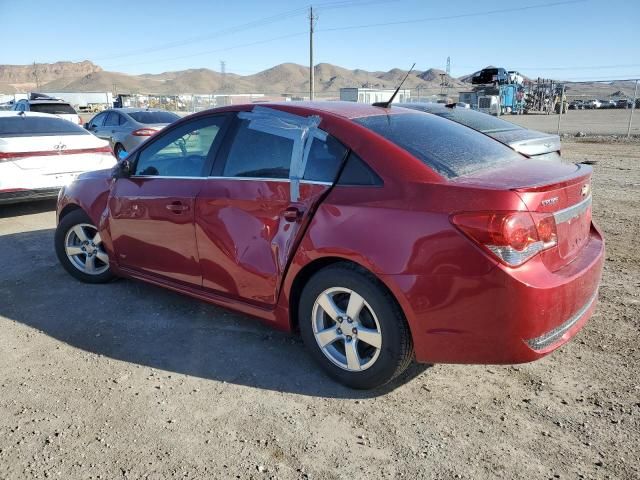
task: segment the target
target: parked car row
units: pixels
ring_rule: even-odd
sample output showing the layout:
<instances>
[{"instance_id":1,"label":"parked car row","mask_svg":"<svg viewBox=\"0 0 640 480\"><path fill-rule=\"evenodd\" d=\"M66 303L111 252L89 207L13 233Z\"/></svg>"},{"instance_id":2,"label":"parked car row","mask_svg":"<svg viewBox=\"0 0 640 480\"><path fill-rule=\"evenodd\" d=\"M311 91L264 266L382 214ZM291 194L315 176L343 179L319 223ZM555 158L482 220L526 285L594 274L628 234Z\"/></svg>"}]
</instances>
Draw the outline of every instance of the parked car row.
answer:
<instances>
[{"instance_id":1,"label":"parked car row","mask_svg":"<svg viewBox=\"0 0 640 480\"><path fill-rule=\"evenodd\" d=\"M569 103L569 109L572 110L595 109L611 109L615 108L622 109L631 108L633 104L633 100L629 99L617 99L619 100L603 99L601 100L595 99L589 100L574 100ZM636 108L640 107L640 98L636 102Z\"/></svg>"}]
</instances>

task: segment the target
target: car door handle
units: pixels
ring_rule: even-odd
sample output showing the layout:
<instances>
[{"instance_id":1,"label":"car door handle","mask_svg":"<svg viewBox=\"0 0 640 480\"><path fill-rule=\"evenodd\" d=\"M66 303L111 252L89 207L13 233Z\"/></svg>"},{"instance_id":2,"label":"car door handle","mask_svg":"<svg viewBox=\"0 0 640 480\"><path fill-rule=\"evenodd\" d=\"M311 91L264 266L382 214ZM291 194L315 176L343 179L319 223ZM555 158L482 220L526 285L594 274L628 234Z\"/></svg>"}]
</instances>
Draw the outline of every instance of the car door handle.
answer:
<instances>
[{"instance_id":1,"label":"car door handle","mask_svg":"<svg viewBox=\"0 0 640 480\"><path fill-rule=\"evenodd\" d=\"M166 209L174 213L179 214L181 213L189 210L189 206L182 203L183 202L176 201L166 205Z\"/></svg>"},{"instance_id":2,"label":"car door handle","mask_svg":"<svg viewBox=\"0 0 640 480\"><path fill-rule=\"evenodd\" d=\"M301 218L302 218L304 211L301 207L294 206L290 206L283 212L283 216L286 221L293 222L297 221Z\"/></svg>"}]
</instances>

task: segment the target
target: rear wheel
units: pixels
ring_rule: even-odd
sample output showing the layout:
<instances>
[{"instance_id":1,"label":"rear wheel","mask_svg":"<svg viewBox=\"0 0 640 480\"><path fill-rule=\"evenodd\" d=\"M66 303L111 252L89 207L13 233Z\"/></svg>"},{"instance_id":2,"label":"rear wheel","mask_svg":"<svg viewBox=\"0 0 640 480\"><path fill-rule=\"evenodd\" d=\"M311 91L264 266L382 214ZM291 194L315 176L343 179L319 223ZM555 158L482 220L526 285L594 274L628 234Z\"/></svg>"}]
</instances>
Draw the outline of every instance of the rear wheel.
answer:
<instances>
[{"instance_id":1,"label":"rear wheel","mask_svg":"<svg viewBox=\"0 0 640 480\"><path fill-rule=\"evenodd\" d=\"M109 268L109 259L104 247L100 234L87 215L83 210L78 209L67 214L60 222L55 233L55 250L61 264L72 276L86 283L106 283L114 277Z\"/></svg>"},{"instance_id":2,"label":"rear wheel","mask_svg":"<svg viewBox=\"0 0 640 480\"><path fill-rule=\"evenodd\" d=\"M405 370L413 358L413 350L410 333L403 315L391 294L373 277L361 269L345 264L327 267L315 274L304 287L299 306L299 324L302 337L313 357L328 374L341 383L352 388L367 389L378 387L390 381Z\"/></svg>"}]
</instances>

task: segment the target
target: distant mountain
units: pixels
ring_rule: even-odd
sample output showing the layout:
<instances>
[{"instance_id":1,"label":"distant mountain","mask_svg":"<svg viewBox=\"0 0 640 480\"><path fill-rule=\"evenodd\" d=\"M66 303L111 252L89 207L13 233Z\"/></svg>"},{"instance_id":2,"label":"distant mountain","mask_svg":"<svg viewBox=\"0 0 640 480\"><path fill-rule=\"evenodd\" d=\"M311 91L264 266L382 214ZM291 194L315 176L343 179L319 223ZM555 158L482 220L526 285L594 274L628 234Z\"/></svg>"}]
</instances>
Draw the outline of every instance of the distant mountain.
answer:
<instances>
[{"instance_id":1,"label":"distant mountain","mask_svg":"<svg viewBox=\"0 0 640 480\"><path fill-rule=\"evenodd\" d=\"M72 62L62 61L50 64L22 65L0 65L0 84L12 85L15 84L29 84L38 82L42 85L52 81L64 78L70 79L74 79L103 70L98 66L89 61L77 62Z\"/></svg>"},{"instance_id":2,"label":"distant mountain","mask_svg":"<svg viewBox=\"0 0 640 480\"><path fill-rule=\"evenodd\" d=\"M165 94L262 93L279 95L285 93L307 96L309 88L309 67L293 63L284 63L252 75L243 76L231 73L224 74L206 68L164 72L159 74L131 75L103 70L100 66L88 61L74 63L62 61L50 64L24 65L0 65L0 93L9 93L37 91L36 76L42 92L64 92L115 91L119 93ZM396 68L386 71L368 71L361 69L352 70L326 63L320 63L314 67L317 94L324 98L337 98L341 87L395 88L406 75L408 70ZM476 73L455 78L450 77L442 70L433 68L423 71L413 71L406 80L404 88L417 89L422 97L441 93L443 80L449 85L451 95L470 88L471 77ZM630 91L630 84L621 82L613 82L609 84L572 84L566 88L573 94L607 95L618 90Z\"/></svg>"},{"instance_id":3,"label":"distant mountain","mask_svg":"<svg viewBox=\"0 0 640 480\"><path fill-rule=\"evenodd\" d=\"M289 93L302 95L309 91L309 67L292 63L284 63L252 75L242 76L229 73L225 75L209 69L192 69L154 74L131 75L106 71L91 62L86 61L78 63L66 62L22 66L10 65L0 66L0 93L28 92L36 89L35 73L37 72L41 91L116 91L120 93L140 93L163 94L197 93L201 94L222 93ZM395 88L408 72L397 68L384 72L372 72L360 69L352 70L326 63L315 65L316 91L320 94L337 94L342 87ZM439 89L444 71L430 69L426 71L413 71L404 84L406 88L420 88L426 91ZM456 79L446 76L451 86L457 86L461 84Z\"/></svg>"}]
</instances>

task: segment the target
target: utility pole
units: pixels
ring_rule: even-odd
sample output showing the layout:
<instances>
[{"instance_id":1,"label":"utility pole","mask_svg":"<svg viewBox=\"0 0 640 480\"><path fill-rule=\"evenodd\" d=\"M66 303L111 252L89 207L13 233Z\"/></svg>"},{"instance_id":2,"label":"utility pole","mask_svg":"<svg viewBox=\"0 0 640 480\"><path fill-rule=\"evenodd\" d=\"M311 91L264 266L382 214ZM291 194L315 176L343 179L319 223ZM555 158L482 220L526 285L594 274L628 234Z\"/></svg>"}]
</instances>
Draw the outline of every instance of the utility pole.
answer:
<instances>
[{"instance_id":1,"label":"utility pole","mask_svg":"<svg viewBox=\"0 0 640 480\"><path fill-rule=\"evenodd\" d=\"M313 43L314 23L317 19L317 16L314 16L313 9L310 5L309 16L309 29L310 37L309 41L310 51L310 89L310 100L313 101L315 96L315 82L313 52Z\"/></svg>"},{"instance_id":2,"label":"utility pole","mask_svg":"<svg viewBox=\"0 0 640 480\"><path fill-rule=\"evenodd\" d=\"M220 62L220 70L222 78L222 90L224 93L226 86L226 63L223 59Z\"/></svg>"},{"instance_id":3,"label":"utility pole","mask_svg":"<svg viewBox=\"0 0 640 480\"><path fill-rule=\"evenodd\" d=\"M631 108L631 111L629 117L628 127L627 134L627 138L630 138L632 122L634 112L637 98L638 90L638 85L639 81L640 80L636 79L635 86L633 101Z\"/></svg>"},{"instance_id":4,"label":"utility pole","mask_svg":"<svg viewBox=\"0 0 640 480\"><path fill-rule=\"evenodd\" d=\"M40 83L38 74L37 65L35 61L34 60L33 67L33 74L35 78L36 85L36 89L39 90L40 90Z\"/></svg>"}]
</instances>

